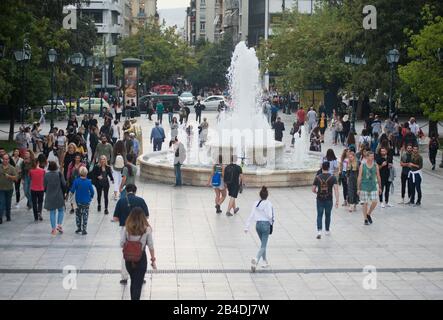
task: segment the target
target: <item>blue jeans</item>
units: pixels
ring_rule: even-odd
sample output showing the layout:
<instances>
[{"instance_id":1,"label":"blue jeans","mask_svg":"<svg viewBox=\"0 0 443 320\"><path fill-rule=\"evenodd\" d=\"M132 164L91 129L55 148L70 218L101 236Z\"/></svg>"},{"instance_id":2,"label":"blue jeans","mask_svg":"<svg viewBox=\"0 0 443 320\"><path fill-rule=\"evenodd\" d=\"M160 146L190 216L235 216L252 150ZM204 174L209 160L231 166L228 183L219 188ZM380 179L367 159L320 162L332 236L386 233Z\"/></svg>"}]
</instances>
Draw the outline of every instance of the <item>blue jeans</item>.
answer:
<instances>
[{"instance_id":1,"label":"blue jeans","mask_svg":"<svg viewBox=\"0 0 443 320\"><path fill-rule=\"evenodd\" d=\"M164 139L154 139L153 142L153 151L161 151L163 140Z\"/></svg>"},{"instance_id":2,"label":"blue jeans","mask_svg":"<svg viewBox=\"0 0 443 320\"><path fill-rule=\"evenodd\" d=\"M178 163L174 165L175 171L176 181L176 185L178 186L182 185L181 170L181 165L182 164Z\"/></svg>"},{"instance_id":3,"label":"blue jeans","mask_svg":"<svg viewBox=\"0 0 443 320\"><path fill-rule=\"evenodd\" d=\"M32 199L30 187L31 180L29 176L26 175L24 178L24 183L23 187L25 196L27 199L27 204L28 208L32 207Z\"/></svg>"},{"instance_id":4,"label":"blue jeans","mask_svg":"<svg viewBox=\"0 0 443 320\"><path fill-rule=\"evenodd\" d=\"M332 200L328 201L321 201L317 200L317 230L320 231L322 230L322 226L323 214L325 214L325 225L326 231L329 231L331 218L331 213L333 205L333 201Z\"/></svg>"},{"instance_id":5,"label":"blue jeans","mask_svg":"<svg viewBox=\"0 0 443 320\"><path fill-rule=\"evenodd\" d=\"M13 190L0 190L0 219L2 219L4 214L6 214L6 218L10 220L11 208L11 204L12 200Z\"/></svg>"},{"instance_id":6,"label":"blue jeans","mask_svg":"<svg viewBox=\"0 0 443 320\"><path fill-rule=\"evenodd\" d=\"M171 112L169 112L168 115L169 124L173 123L172 122L173 117L173 113Z\"/></svg>"},{"instance_id":7,"label":"blue jeans","mask_svg":"<svg viewBox=\"0 0 443 320\"><path fill-rule=\"evenodd\" d=\"M64 216L64 209L62 206L62 208L51 210L50 211L50 220L52 229L54 229L56 228L56 224L58 225L62 225ZM56 211L58 211L57 224L56 221Z\"/></svg>"},{"instance_id":8,"label":"blue jeans","mask_svg":"<svg viewBox=\"0 0 443 320\"><path fill-rule=\"evenodd\" d=\"M162 124L163 114L164 113L157 113L157 121L161 124Z\"/></svg>"},{"instance_id":9,"label":"blue jeans","mask_svg":"<svg viewBox=\"0 0 443 320\"><path fill-rule=\"evenodd\" d=\"M408 182L409 186L409 190L411 190L410 202L413 203L415 203L415 195L417 191L418 196L417 203L421 203L422 196L421 185L422 180L420 175L416 173L415 178L415 184L413 181L413 176L409 177Z\"/></svg>"},{"instance_id":10,"label":"blue jeans","mask_svg":"<svg viewBox=\"0 0 443 320\"><path fill-rule=\"evenodd\" d=\"M257 221L256 224L256 230L259 238L261 242L261 246L257 254L257 265L260 260L261 257L262 259L266 261L267 260L266 253L266 249L269 236L270 232L270 222L266 221Z\"/></svg>"}]
</instances>

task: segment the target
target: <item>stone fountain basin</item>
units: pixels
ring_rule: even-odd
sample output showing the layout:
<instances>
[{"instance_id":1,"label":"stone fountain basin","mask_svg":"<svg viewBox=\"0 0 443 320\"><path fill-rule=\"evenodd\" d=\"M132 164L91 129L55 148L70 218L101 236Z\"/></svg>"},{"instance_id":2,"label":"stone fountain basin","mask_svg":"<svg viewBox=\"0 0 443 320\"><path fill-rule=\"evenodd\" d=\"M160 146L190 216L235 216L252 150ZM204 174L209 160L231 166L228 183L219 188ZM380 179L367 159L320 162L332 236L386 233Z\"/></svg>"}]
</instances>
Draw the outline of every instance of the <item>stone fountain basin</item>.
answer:
<instances>
[{"instance_id":1,"label":"stone fountain basin","mask_svg":"<svg viewBox=\"0 0 443 320\"><path fill-rule=\"evenodd\" d=\"M318 169L314 167L306 169L279 169L271 170L261 169L251 170L247 168L243 169L246 187L261 187L265 185L268 187L287 187L310 186ZM173 151L166 150L164 151L146 153L138 158L141 180L148 182L157 182L171 184L175 183L175 175L173 163L155 163L148 161L152 158L163 156ZM200 167L184 164L181 169L182 175L182 181L184 185L197 186L203 187L207 185L212 171L211 167Z\"/></svg>"}]
</instances>

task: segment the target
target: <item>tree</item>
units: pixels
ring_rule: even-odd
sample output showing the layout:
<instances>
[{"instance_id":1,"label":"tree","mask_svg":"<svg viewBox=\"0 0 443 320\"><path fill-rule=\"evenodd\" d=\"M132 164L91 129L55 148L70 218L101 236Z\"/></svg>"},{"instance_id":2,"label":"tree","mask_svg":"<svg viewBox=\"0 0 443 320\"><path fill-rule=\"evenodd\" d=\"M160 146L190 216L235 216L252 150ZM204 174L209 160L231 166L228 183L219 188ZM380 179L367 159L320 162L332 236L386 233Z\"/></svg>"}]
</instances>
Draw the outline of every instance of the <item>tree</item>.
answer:
<instances>
[{"instance_id":1,"label":"tree","mask_svg":"<svg viewBox=\"0 0 443 320\"><path fill-rule=\"evenodd\" d=\"M175 27L168 27L154 23L149 23L136 34L123 39L120 44L121 51L115 60L117 74L122 74L122 66L121 61L125 58L139 58L143 61L141 67L141 80L149 84L153 82L161 83L162 82L170 82L173 76L185 74L188 69L194 65L194 60L190 53L190 49L187 44L177 33Z\"/></svg>"},{"instance_id":2,"label":"tree","mask_svg":"<svg viewBox=\"0 0 443 320\"><path fill-rule=\"evenodd\" d=\"M437 16L429 21L419 33L411 35L411 45L408 49L408 57L413 60L406 65L399 68L399 73L402 80L410 86L412 91L417 95L420 101L420 105L426 116L430 119L429 128L429 135L438 134L438 121L443 120L443 62L438 56L438 49L443 50L443 16Z\"/></svg>"},{"instance_id":3,"label":"tree","mask_svg":"<svg viewBox=\"0 0 443 320\"><path fill-rule=\"evenodd\" d=\"M191 82L197 91L206 87L216 87L225 88L227 84L227 75L228 69L231 63L231 59L234 48L233 43L232 32L226 32L220 42L216 43L212 43L202 40L198 41L195 49L196 63L194 68L189 69L187 77Z\"/></svg>"}]
</instances>

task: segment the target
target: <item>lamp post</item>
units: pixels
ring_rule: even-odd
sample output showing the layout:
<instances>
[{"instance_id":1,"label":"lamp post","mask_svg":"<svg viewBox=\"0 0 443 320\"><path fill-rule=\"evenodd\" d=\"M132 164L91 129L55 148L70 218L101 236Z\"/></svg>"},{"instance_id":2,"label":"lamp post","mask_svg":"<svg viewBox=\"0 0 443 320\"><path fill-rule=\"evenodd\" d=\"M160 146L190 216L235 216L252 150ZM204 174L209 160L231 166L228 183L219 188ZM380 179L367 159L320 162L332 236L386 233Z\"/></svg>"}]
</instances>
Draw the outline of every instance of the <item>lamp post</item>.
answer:
<instances>
[{"instance_id":1,"label":"lamp post","mask_svg":"<svg viewBox=\"0 0 443 320\"><path fill-rule=\"evenodd\" d=\"M91 79L88 92L88 112L90 115L91 111L91 99L92 81L92 69L94 66L94 57L92 56L90 56L86 58L86 65L89 70L89 72Z\"/></svg>"},{"instance_id":2,"label":"lamp post","mask_svg":"<svg viewBox=\"0 0 443 320\"><path fill-rule=\"evenodd\" d=\"M394 71L397 64L399 60L400 55L398 50L394 48L394 49L389 50L389 51L386 56L388 64L390 65L391 73L390 85L389 102L387 113L390 118L392 119L395 113L394 105L392 99L393 101L394 80Z\"/></svg>"},{"instance_id":3,"label":"lamp post","mask_svg":"<svg viewBox=\"0 0 443 320\"><path fill-rule=\"evenodd\" d=\"M71 59L71 63L75 66L81 66L83 63L84 65L84 59L82 54L78 52L72 55L70 61ZM76 113L78 117L80 114L80 110L79 99L77 99L77 109Z\"/></svg>"},{"instance_id":4,"label":"lamp post","mask_svg":"<svg viewBox=\"0 0 443 320\"><path fill-rule=\"evenodd\" d=\"M50 49L48 52L48 58L49 62L51 65L51 117L50 126L51 130L53 129L54 125L54 95L55 79L55 75L54 71L55 67L55 62L57 58L57 53L55 49Z\"/></svg>"},{"instance_id":5,"label":"lamp post","mask_svg":"<svg viewBox=\"0 0 443 320\"><path fill-rule=\"evenodd\" d=\"M367 60L364 56L364 54L361 55L361 57L356 56L351 54L347 54L345 57L345 63L347 64L360 65L365 65L367 64ZM352 99L352 112L351 129L351 133L352 131L355 135L356 133L355 125L356 119L356 111L355 96L353 92Z\"/></svg>"},{"instance_id":6,"label":"lamp post","mask_svg":"<svg viewBox=\"0 0 443 320\"><path fill-rule=\"evenodd\" d=\"M31 48L29 44L27 39L24 39L24 44L22 49L14 51L14 55L17 62L21 63L22 72L22 76L21 74L22 80L22 85L20 114L20 120L23 125L24 121L25 99L25 65L31 58Z\"/></svg>"}]
</instances>

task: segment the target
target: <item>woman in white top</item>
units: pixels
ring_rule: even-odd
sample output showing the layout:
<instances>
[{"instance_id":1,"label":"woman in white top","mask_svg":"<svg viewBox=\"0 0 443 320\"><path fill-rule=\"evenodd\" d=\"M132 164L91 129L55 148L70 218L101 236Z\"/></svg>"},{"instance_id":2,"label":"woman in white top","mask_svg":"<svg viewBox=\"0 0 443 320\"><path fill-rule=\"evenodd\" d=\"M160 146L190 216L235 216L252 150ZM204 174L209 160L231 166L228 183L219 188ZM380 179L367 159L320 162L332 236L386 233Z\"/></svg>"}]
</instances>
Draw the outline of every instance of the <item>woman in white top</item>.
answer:
<instances>
[{"instance_id":1,"label":"woman in white top","mask_svg":"<svg viewBox=\"0 0 443 320\"><path fill-rule=\"evenodd\" d=\"M271 202L267 200L268 196L268 192L267 187L263 186L260 192L260 201L255 202L250 215L246 223L244 231L247 233L249 229L250 225L252 221L256 221L256 230L261 242L261 246L258 252L256 257L252 258L251 263L251 271L255 272L257 266L261 258L263 258L264 263L263 267L265 268L269 266L267 259L266 253L266 249L269 236L271 233L271 228L274 222L274 214L273 207Z\"/></svg>"},{"instance_id":2,"label":"woman in white top","mask_svg":"<svg viewBox=\"0 0 443 320\"><path fill-rule=\"evenodd\" d=\"M113 145L118 141L116 140L120 140L121 136L121 129L118 120L114 120L114 122L112 126L112 141Z\"/></svg>"},{"instance_id":3,"label":"woman in white top","mask_svg":"<svg viewBox=\"0 0 443 320\"><path fill-rule=\"evenodd\" d=\"M60 129L57 134L56 140L56 144L58 156L58 160L60 164L60 165L64 163L64 157L66 152L66 148L67 140L63 130L61 129Z\"/></svg>"},{"instance_id":4,"label":"woman in white top","mask_svg":"<svg viewBox=\"0 0 443 320\"><path fill-rule=\"evenodd\" d=\"M144 211L140 207L135 207L130 213L125 223L125 227L121 229L121 239L120 244L123 249L127 243L128 242L134 242L139 241L141 244L142 253L141 258L138 262L134 262L126 261L125 264L131 280L130 290L131 300L140 300L141 292L145 274L147 269L147 258L145 248L148 246L151 258L151 265L154 270L156 268L153 239L152 234L152 230L146 218ZM125 248L123 252L125 255Z\"/></svg>"}]
</instances>

